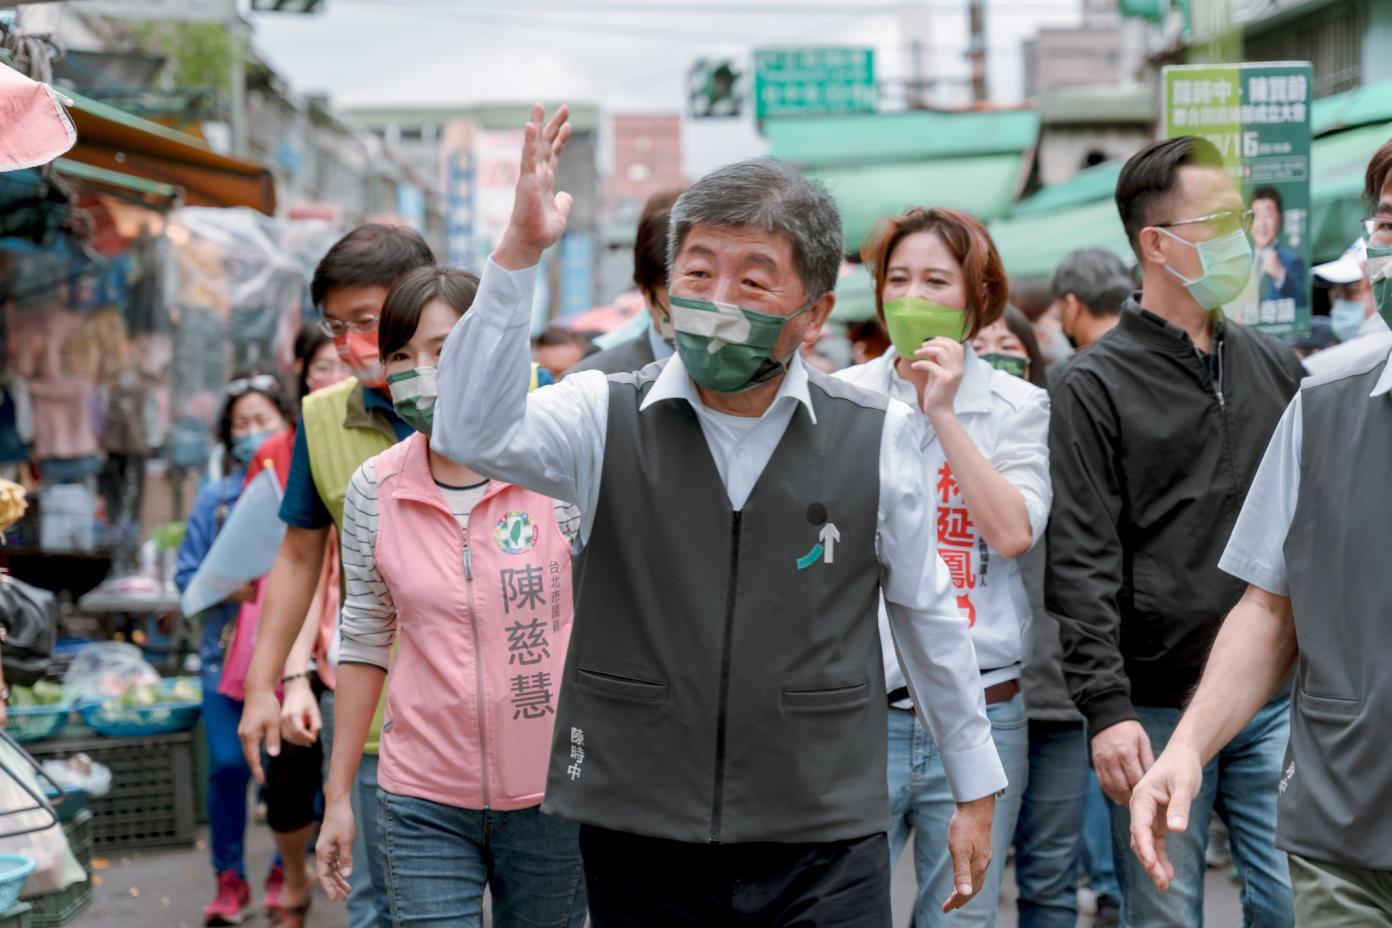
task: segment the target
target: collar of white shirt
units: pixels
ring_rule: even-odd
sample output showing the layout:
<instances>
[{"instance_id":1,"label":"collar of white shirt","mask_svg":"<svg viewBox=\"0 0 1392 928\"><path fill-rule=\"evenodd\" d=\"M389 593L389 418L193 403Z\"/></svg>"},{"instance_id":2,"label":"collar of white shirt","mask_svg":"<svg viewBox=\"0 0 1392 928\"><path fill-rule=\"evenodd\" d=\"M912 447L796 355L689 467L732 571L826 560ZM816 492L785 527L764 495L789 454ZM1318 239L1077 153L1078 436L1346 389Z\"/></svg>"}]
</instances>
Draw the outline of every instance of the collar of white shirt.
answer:
<instances>
[{"instance_id":1,"label":"collar of white shirt","mask_svg":"<svg viewBox=\"0 0 1392 928\"><path fill-rule=\"evenodd\" d=\"M988 413L992 411L992 395L991 386L992 368L978 357L970 344L964 344L963 375L953 402L953 414ZM921 413L918 406L916 388L899 374L895 362L898 356L891 347L880 359L886 371L886 393L892 397L906 400L910 406Z\"/></svg>"},{"instance_id":2,"label":"collar of white shirt","mask_svg":"<svg viewBox=\"0 0 1392 928\"><path fill-rule=\"evenodd\" d=\"M640 413L656 402L674 399L685 400L698 412L708 409L702 401L694 382L686 371L679 352L669 359L640 408ZM799 352L795 352L773 401L765 412L764 417L785 402L800 403L804 405L813 424L817 421L810 394L808 374Z\"/></svg>"},{"instance_id":3,"label":"collar of white shirt","mask_svg":"<svg viewBox=\"0 0 1392 928\"><path fill-rule=\"evenodd\" d=\"M1392 354L1389 355L1387 363L1372 391L1370 397L1375 398L1392 392Z\"/></svg>"}]
</instances>

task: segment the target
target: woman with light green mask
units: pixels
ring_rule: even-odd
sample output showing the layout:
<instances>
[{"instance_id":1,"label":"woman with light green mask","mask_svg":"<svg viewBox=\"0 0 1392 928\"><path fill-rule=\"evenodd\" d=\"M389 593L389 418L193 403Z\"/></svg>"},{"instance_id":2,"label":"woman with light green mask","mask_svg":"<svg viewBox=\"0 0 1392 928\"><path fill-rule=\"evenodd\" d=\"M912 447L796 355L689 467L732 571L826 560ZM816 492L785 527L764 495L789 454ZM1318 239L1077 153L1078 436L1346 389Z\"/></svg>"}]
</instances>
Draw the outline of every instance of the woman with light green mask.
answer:
<instances>
[{"instance_id":1,"label":"woman with light green mask","mask_svg":"<svg viewBox=\"0 0 1392 928\"><path fill-rule=\"evenodd\" d=\"M884 356L840 373L842 379L902 401L916 410L923 430L922 462L935 492L938 551L950 572L959 611L971 629L995 745L1011 785L997 802L992 829L993 856L981 894L953 915L952 925L993 926L1006 853L1014 832L1028 769L1027 720L1019 683L1031 613L1017 561L1043 534L1052 497L1048 465L1048 399L1044 391L996 365L974 352L970 341L1003 317L1008 287L999 254L984 227L975 218L953 210L915 208L882 224L861 250L875 280L878 309L893 346ZM917 849L944 848L953 807L940 757L914 718L904 681L891 651L885 658L889 737L888 769L892 816L889 837L895 860L915 827ZM946 923L940 907L950 893L953 876L947 855L919 850L916 861L919 891L913 920L922 928Z\"/></svg>"}]
</instances>

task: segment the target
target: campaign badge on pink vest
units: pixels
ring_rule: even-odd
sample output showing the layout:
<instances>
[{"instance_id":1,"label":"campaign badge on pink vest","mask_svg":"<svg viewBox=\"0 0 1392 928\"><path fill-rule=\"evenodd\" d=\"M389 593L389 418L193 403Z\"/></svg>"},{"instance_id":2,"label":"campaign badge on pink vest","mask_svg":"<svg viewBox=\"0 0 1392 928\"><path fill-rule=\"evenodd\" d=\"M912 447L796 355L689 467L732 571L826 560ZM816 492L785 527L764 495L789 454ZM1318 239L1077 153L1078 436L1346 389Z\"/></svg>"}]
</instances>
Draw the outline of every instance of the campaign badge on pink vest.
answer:
<instances>
[{"instance_id":1,"label":"campaign badge on pink vest","mask_svg":"<svg viewBox=\"0 0 1392 928\"><path fill-rule=\"evenodd\" d=\"M493 534L495 542L499 549L508 555L520 555L534 548L538 542L540 530L526 511L508 511L496 522Z\"/></svg>"}]
</instances>

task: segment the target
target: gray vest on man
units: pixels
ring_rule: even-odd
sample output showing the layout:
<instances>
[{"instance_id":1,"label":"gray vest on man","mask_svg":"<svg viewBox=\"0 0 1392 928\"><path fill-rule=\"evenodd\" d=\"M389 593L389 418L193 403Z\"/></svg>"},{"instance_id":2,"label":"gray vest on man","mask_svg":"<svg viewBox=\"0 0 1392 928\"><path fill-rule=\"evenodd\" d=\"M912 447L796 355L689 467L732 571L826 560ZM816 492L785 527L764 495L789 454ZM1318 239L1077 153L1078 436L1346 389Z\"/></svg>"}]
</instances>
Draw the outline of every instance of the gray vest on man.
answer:
<instances>
[{"instance_id":1,"label":"gray vest on man","mask_svg":"<svg viewBox=\"0 0 1392 928\"><path fill-rule=\"evenodd\" d=\"M880 567L876 551L880 443L886 399L808 370L816 426L800 405L741 512L733 512L694 409L679 399L638 410L662 367L656 363L639 372L612 376L602 483L587 548L575 561L575 617L559 702L544 810L569 819L621 831L694 843L821 842L861 837L887 829L886 734L883 675L877 626ZM833 555L809 559L827 520L841 533Z\"/></svg>"},{"instance_id":2,"label":"gray vest on man","mask_svg":"<svg viewBox=\"0 0 1392 928\"><path fill-rule=\"evenodd\" d=\"M1314 860L1373 869L1392 870L1392 765L1388 747L1392 732L1392 658L1388 651L1392 620L1392 487L1386 478L1392 458L1392 395L1369 396L1387 361L1373 358L1341 379L1311 384L1302 390L1303 432L1298 502L1284 549L1299 651L1289 750L1280 785L1278 843L1287 850Z\"/></svg>"}]
</instances>

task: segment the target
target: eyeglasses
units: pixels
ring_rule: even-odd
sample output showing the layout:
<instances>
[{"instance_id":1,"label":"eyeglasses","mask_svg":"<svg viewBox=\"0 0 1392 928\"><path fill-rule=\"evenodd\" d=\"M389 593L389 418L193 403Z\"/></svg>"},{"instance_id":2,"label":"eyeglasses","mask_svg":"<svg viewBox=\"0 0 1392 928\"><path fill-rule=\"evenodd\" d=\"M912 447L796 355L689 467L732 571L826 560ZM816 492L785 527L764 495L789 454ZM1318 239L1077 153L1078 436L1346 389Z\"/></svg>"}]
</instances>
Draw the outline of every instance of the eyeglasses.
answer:
<instances>
[{"instance_id":1,"label":"eyeglasses","mask_svg":"<svg viewBox=\"0 0 1392 928\"><path fill-rule=\"evenodd\" d=\"M1364 238L1367 244L1379 247L1383 246L1392 245L1392 216L1367 217L1361 221Z\"/></svg>"},{"instance_id":2,"label":"eyeglasses","mask_svg":"<svg viewBox=\"0 0 1392 928\"><path fill-rule=\"evenodd\" d=\"M263 392L272 392L278 390L280 384L274 375L259 374L250 377L238 378L229 382L225 389L227 396L237 398L252 390Z\"/></svg>"},{"instance_id":3,"label":"eyeglasses","mask_svg":"<svg viewBox=\"0 0 1392 928\"><path fill-rule=\"evenodd\" d=\"M1225 234L1239 230L1250 233L1254 220L1254 212L1250 210L1241 211L1235 210L1223 210L1218 212L1196 218L1159 223L1155 223L1155 227L1164 228L1195 224L1210 224L1218 234Z\"/></svg>"},{"instance_id":4,"label":"eyeglasses","mask_svg":"<svg viewBox=\"0 0 1392 928\"><path fill-rule=\"evenodd\" d=\"M340 320L327 317L321 318L318 324L322 331L333 339L342 339L349 331L361 335L369 335L376 332L378 325L379 317L375 315L367 315L346 323Z\"/></svg>"}]
</instances>

